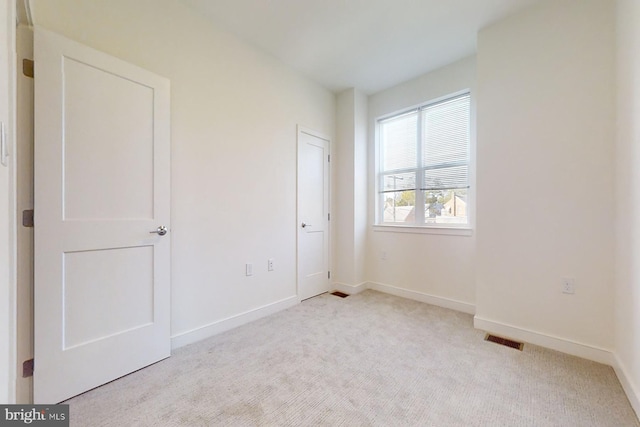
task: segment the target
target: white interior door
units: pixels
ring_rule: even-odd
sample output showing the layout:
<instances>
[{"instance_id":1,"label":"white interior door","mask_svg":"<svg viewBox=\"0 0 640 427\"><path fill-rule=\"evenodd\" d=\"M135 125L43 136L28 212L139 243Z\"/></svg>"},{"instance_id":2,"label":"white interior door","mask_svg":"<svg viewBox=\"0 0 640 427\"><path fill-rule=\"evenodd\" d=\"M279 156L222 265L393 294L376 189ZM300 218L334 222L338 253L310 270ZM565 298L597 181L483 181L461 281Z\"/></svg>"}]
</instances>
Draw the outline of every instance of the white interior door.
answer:
<instances>
[{"instance_id":1,"label":"white interior door","mask_svg":"<svg viewBox=\"0 0 640 427\"><path fill-rule=\"evenodd\" d=\"M330 141L326 138L307 130L299 129L298 134L298 293L300 300L309 298L328 291L329 286L329 158Z\"/></svg>"},{"instance_id":2,"label":"white interior door","mask_svg":"<svg viewBox=\"0 0 640 427\"><path fill-rule=\"evenodd\" d=\"M41 29L35 29L35 318L34 403L56 403L170 356L170 234L151 233L161 226L169 227L170 144L169 125L170 104L168 80L123 61Z\"/></svg>"}]
</instances>

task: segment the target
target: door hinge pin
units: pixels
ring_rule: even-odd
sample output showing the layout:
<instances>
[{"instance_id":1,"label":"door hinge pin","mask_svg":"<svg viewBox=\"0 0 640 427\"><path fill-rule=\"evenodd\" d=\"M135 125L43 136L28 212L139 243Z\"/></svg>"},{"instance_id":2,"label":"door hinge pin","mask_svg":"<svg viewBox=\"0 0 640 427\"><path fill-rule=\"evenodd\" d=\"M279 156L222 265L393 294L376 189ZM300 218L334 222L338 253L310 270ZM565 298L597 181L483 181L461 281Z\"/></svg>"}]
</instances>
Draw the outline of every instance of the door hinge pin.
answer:
<instances>
[{"instance_id":1,"label":"door hinge pin","mask_svg":"<svg viewBox=\"0 0 640 427\"><path fill-rule=\"evenodd\" d=\"M330 271L328 271L328 277L330 280Z\"/></svg>"}]
</instances>

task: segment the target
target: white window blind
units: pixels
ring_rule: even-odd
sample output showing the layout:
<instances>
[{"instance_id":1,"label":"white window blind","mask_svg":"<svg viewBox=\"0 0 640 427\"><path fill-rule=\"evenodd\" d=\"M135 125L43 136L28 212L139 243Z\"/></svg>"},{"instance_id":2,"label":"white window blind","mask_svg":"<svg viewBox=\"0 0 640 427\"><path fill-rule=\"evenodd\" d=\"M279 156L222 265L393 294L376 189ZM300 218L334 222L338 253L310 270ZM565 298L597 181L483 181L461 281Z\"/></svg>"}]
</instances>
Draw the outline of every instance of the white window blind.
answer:
<instances>
[{"instance_id":1,"label":"white window blind","mask_svg":"<svg viewBox=\"0 0 640 427\"><path fill-rule=\"evenodd\" d=\"M461 95L404 112L378 121L378 135L380 159L379 168L379 206L381 210L379 223L403 223L409 225L448 224L468 224L467 210L469 181L470 121L470 94Z\"/></svg>"},{"instance_id":2,"label":"white window blind","mask_svg":"<svg viewBox=\"0 0 640 427\"><path fill-rule=\"evenodd\" d=\"M417 147L418 149L418 136L417 131L419 114L417 110L388 119L381 123L383 162L383 171L386 172L384 180L384 191L395 191L399 189L415 189L416 185L416 175L415 170L418 158Z\"/></svg>"}]
</instances>

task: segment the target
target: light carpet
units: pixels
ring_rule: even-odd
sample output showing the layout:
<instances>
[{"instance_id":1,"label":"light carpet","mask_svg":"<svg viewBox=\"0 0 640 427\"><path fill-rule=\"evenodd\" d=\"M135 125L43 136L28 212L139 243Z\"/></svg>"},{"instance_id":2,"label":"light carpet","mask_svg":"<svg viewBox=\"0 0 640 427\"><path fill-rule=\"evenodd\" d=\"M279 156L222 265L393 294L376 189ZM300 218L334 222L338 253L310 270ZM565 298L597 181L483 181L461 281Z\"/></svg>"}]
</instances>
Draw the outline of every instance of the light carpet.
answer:
<instances>
[{"instance_id":1,"label":"light carpet","mask_svg":"<svg viewBox=\"0 0 640 427\"><path fill-rule=\"evenodd\" d=\"M611 367L527 344L521 351L484 341L484 333L475 329L470 315L373 291L366 291L344 299L327 294L306 301L287 310L175 351L171 358L69 400L72 426L489 426L640 426L638 421Z\"/></svg>"}]
</instances>

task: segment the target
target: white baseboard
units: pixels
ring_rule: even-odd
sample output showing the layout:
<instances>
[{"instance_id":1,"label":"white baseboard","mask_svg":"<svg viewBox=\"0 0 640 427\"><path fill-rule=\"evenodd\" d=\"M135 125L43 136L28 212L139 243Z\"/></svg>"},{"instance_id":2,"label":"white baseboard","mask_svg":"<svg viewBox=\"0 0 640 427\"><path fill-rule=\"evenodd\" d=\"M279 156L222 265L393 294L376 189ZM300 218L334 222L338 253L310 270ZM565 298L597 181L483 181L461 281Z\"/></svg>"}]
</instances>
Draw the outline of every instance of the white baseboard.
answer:
<instances>
[{"instance_id":1,"label":"white baseboard","mask_svg":"<svg viewBox=\"0 0 640 427\"><path fill-rule=\"evenodd\" d=\"M224 319L184 332L175 335L171 337L171 348L174 349L197 342L253 321L270 315L294 306L300 302L297 296L292 296L285 299Z\"/></svg>"},{"instance_id":2,"label":"white baseboard","mask_svg":"<svg viewBox=\"0 0 640 427\"><path fill-rule=\"evenodd\" d=\"M586 359L612 366L614 361L613 353L609 350L580 343L557 337L552 336L529 330L495 321L482 318L476 315L474 318L474 327L503 337L536 345Z\"/></svg>"},{"instance_id":3,"label":"white baseboard","mask_svg":"<svg viewBox=\"0 0 640 427\"><path fill-rule=\"evenodd\" d=\"M638 418L640 419L640 388L633 382L628 374L628 370L615 353L614 354L613 367L627 397Z\"/></svg>"},{"instance_id":4,"label":"white baseboard","mask_svg":"<svg viewBox=\"0 0 640 427\"><path fill-rule=\"evenodd\" d=\"M385 284L373 282L367 282L367 288L381 292L397 296L422 302L433 305L458 311L470 314L475 314L475 305L447 298L435 296L429 294L397 287Z\"/></svg>"},{"instance_id":5,"label":"white baseboard","mask_svg":"<svg viewBox=\"0 0 640 427\"><path fill-rule=\"evenodd\" d=\"M351 285L343 283L338 282L334 282L332 285L334 289L339 291L350 295L354 295L359 293L367 289L368 289L366 281L356 285Z\"/></svg>"}]
</instances>

